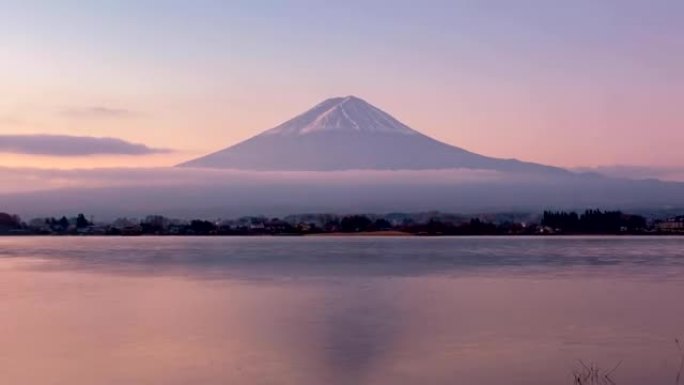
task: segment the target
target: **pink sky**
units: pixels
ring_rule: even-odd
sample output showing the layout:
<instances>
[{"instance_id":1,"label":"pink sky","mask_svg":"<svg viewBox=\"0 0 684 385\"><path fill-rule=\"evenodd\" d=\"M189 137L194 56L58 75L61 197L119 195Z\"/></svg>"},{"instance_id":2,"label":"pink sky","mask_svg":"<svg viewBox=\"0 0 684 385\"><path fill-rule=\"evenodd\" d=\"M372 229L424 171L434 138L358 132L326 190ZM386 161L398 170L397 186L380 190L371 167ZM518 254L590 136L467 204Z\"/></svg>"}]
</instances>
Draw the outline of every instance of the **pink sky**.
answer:
<instances>
[{"instance_id":1,"label":"pink sky","mask_svg":"<svg viewBox=\"0 0 684 385\"><path fill-rule=\"evenodd\" d=\"M413 128L439 140L489 156L513 158L566 167L607 165L684 166L684 115L680 107L684 96L684 27L680 16L684 6L674 1L576 2L573 6L557 7L544 2L526 1L513 8L505 2L477 6L468 2L429 2L420 7L410 2L350 2L342 8L296 0L282 5L229 4L201 1L194 5L174 4L164 8L124 1L105 5L82 5L67 0L42 5L16 1L0 8L10 21L0 28L0 85L0 135L50 134L117 138L175 152L149 155L53 157L0 153L0 166L79 168L129 166L168 166L236 143L291 118L327 98L354 94L385 110Z\"/></svg>"}]
</instances>

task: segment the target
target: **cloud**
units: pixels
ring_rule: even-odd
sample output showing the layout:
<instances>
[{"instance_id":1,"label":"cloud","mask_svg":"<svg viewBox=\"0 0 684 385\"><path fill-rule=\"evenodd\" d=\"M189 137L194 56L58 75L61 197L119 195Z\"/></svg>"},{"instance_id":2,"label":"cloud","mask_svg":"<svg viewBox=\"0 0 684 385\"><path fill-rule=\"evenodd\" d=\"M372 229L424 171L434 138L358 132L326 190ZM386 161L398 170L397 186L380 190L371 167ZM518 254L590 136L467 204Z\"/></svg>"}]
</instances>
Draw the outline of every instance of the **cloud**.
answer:
<instances>
[{"instance_id":1,"label":"cloud","mask_svg":"<svg viewBox=\"0 0 684 385\"><path fill-rule=\"evenodd\" d=\"M0 152L20 154L56 156L78 156L101 155L146 155L169 152L172 150L152 148L143 144L131 143L120 139L61 135L47 135L39 134L37 135L0 135Z\"/></svg>"},{"instance_id":2,"label":"cloud","mask_svg":"<svg viewBox=\"0 0 684 385\"><path fill-rule=\"evenodd\" d=\"M127 117L138 116L138 112L132 110L121 108L115 108L104 106L96 106L72 107L61 110L62 115L75 118L123 118Z\"/></svg>"},{"instance_id":3,"label":"cloud","mask_svg":"<svg viewBox=\"0 0 684 385\"><path fill-rule=\"evenodd\" d=\"M13 126L22 125L23 121L20 119L12 115L0 115L0 126Z\"/></svg>"},{"instance_id":4,"label":"cloud","mask_svg":"<svg viewBox=\"0 0 684 385\"><path fill-rule=\"evenodd\" d=\"M643 179L657 179L667 181L673 181L684 182L684 167L671 166L669 167L645 166L626 165L616 165L612 166L603 166L578 168L574 171L583 172L592 172L611 177L620 178L634 179L638 180Z\"/></svg>"},{"instance_id":5,"label":"cloud","mask_svg":"<svg viewBox=\"0 0 684 385\"><path fill-rule=\"evenodd\" d=\"M105 220L122 216L139 216L155 213L182 218L226 218L248 215L280 216L296 213L375 213L440 211L458 213L513 212L538 212L545 209L564 209L581 210L589 208L632 210L684 207L684 183L672 183L605 178L592 175L542 176L464 169L442 170L426 170L310 172L263 172L169 168L143 169L139 168L71 170L21 169L0 168L0 211L15 213L25 218L83 212Z\"/></svg>"},{"instance_id":6,"label":"cloud","mask_svg":"<svg viewBox=\"0 0 684 385\"><path fill-rule=\"evenodd\" d=\"M122 186L155 186L159 187L178 186L209 186L228 185L261 186L273 184L290 185L322 185L334 187L354 186L393 185L398 184L419 186L424 184L439 185L497 182L504 177L496 171L463 169L445 170L395 171L375 171L371 170L357 171L311 172L281 172L172 168L118 168L61 170L57 169L15 168L0 167L0 178L3 182L3 187L0 193L51 190L71 187L94 188Z\"/></svg>"}]
</instances>

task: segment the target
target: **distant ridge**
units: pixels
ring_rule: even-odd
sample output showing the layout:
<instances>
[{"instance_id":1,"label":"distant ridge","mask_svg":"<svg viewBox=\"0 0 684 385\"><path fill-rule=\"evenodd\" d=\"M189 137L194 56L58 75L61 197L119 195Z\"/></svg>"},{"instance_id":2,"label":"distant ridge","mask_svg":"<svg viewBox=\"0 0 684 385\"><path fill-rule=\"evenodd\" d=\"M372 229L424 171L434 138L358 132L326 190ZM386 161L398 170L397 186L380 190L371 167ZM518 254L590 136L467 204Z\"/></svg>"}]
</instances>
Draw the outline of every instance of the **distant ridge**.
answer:
<instances>
[{"instance_id":1,"label":"distant ridge","mask_svg":"<svg viewBox=\"0 0 684 385\"><path fill-rule=\"evenodd\" d=\"M437 141L405 125L387 113L355 96L327 99L300 115L245 141L211 154L177 165L179 167L211 168L268 171L307 171L360 170L408 170L461 168L538 173L568 174L569 172L560 168L525 162L513 159L503 159L488 157Z\"/></svg>"}]
</instances>

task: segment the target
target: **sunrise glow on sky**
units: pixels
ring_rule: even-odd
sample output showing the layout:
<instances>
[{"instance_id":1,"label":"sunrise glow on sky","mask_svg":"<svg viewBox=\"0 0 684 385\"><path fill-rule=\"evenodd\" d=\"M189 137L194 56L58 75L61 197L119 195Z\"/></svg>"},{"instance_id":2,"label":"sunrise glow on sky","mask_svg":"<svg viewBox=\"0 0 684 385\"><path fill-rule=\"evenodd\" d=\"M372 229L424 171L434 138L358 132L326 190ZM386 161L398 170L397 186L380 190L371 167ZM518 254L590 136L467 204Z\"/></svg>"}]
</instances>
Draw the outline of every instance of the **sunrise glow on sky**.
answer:
<instances>
[{"instance_id":1,"label":"sunrise glow on sky","mask_svg":"<svg viewBox=\"0 0 684 385\"><path fill-rule=\"evenodd\" d=\"M10 135L60 135L115 138L149 147L148 153L121 155L37 155L10 151L0 152L0 166L55 168L167 166L229 146L276 125L333 96L356 95L385 110L413 128L439 140L490 156L521 159L566 167L609 165L684 166L684 111L684 1L581 0L572 2L528 1L199 1L154 0L50 1L9 1L0 2L0 148Z\"/></svg>"}]
</instances>

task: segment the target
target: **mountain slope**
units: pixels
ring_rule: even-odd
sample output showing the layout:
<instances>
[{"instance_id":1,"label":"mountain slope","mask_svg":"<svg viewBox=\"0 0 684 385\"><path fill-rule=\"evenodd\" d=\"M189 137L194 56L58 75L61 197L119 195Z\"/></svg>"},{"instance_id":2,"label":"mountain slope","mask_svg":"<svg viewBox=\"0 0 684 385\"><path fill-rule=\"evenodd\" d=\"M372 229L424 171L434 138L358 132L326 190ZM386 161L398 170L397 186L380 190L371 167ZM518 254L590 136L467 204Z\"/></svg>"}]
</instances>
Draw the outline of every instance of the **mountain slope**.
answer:
<instances>
[{"instance_id":1,"label":"mountain slope","mask_svg":"<svg viewBox=\"0 0 684 385\"><path fill-rule=\"evenodd\" d=\"M562 169L514 160L493 158L480 155L437 141L414 130L379 109L356 97L349 97L328 99L302 114L278 126L231 147L179 165L181 167L214 168L253 170L326 171L337 170L364 169L407 170L461 168L485 169L502 171L568 173Z\"/></svg>"}]
</instances>

